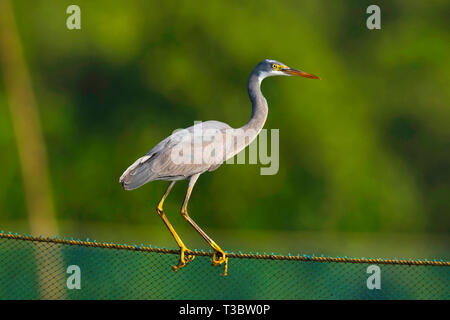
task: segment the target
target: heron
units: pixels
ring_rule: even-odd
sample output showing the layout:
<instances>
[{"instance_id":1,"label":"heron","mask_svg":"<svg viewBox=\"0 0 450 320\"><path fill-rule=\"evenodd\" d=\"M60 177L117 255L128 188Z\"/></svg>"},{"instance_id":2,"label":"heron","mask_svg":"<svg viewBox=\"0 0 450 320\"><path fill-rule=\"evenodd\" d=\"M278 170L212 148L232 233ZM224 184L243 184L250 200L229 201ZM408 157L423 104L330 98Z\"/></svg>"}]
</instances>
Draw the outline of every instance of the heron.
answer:
<instances>
[{"instance_id":1,"label":"heron","mask_svg":"<svg viewBox=\"0 0 450 320\"><path fill-rule=\"evenodd\" d=\"M173 266L173 270L176 271L185 266L194 259L195 255L191 250L187 248L169 221L163 209L164 202L177 181L182 180L188 180L188 188L181 209L181 215L202 237L213 249L212 266L218 266L224 264L224 271L223 275L227 276L228 264L228 256L197 224L190 216L188 212L188 203L195 185L200 175L208 171L214 171L225 161L234 156L246 147L258 136L266 121L268 113L268 103L261 91L261 83L265 78L273 76L299 76L314 79L319 79L319 77L299 70L293 69L278 61L270 59L265 59L258 64L251 73L247 85L248 93L252 106L251 118L243 127L235 129L223 122L215 121L207 121L199 123L183 130L177 131L159 143L125 170L119 180L125 190L133 190L151 181L158 180L170 181L168 187L157 206L156 211L163 221L179 247L179 259L177 265ZM185 155L188 159L192 160L196 150L202 154L206 147L221 157L215 157L215 161L177 161L173 155ZM223 139L216 139L230 134L234 137L245 139L234 139L232 143L223 144ZM189 154L189 150L194 152Z\"/></svg>"}]
</instances>

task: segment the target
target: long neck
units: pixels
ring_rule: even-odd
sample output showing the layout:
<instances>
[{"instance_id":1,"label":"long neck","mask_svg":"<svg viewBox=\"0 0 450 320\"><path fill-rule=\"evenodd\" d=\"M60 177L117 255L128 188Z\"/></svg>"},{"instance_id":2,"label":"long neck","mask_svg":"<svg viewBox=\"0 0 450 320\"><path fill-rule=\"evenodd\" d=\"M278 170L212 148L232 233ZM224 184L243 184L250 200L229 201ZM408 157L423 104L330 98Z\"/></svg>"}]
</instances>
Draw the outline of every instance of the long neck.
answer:
<instances>
[{"instance_id":1,"label":"long neck","mask_svg":"<svg viewBox=\"0 0 450 320\"><path fill-rule=\"evenodd\" d=\"M250 76L248 83L248 92L252 105L252 114L250 119L247 124L240 128L248 134L250 142L259 134L263 127L266 121L268 113L268 105L266 100L262 93L260 88L261 82L263 78L259 77L253 72Z\"/></svg>"},{"instance_id":2,"label":"long neck","mask_svg":"<svg viewBox=\"0 0 450 320\"><path fill-rule=\"evenodd\" d=\"M233 143L227 144L226 159L229 159L238 153L251 143L258 135L262 129L267 118L268 112L268 107L267 102L260 89L261 82L263 78L257 76L253 71L248 82L248 89L249 97L252 103L252 114L250 120L243 126L234 130Z\"/></svg>"}]
</instances>

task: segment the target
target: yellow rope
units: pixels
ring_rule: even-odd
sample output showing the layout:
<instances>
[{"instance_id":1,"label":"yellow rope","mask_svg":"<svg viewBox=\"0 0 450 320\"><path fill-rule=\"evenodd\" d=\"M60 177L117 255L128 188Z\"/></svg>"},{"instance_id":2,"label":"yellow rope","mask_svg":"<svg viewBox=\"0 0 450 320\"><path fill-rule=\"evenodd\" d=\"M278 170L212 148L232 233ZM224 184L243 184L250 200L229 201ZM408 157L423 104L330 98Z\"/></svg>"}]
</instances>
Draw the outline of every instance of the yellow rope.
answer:
<instances>
[{"instance_id":1,"label":"yellow rope","mask_svg":"<svg viewBox=\"0 0 450 320\"><path fill-rule=\"evenodd\" d=\"M347 263L383 264L403 265L450 266L450 261L425 260L387 259L332 257L326 257L291 255L256 254L234 253L227 253L228 258L251 259L264 259L277 260L300 261L328 262ZM0 233L0 239L9 239L36 242L40 242L91 247L138 251L171 254L179 254L180 250L146 247L147 246L127 245L76 240L70 240L55 238L47 238L22 235L9 233ZM193 251L193 255L198 256L212 256L213 254L209 252L199 251Z\"/></svg>"}]
</instances>

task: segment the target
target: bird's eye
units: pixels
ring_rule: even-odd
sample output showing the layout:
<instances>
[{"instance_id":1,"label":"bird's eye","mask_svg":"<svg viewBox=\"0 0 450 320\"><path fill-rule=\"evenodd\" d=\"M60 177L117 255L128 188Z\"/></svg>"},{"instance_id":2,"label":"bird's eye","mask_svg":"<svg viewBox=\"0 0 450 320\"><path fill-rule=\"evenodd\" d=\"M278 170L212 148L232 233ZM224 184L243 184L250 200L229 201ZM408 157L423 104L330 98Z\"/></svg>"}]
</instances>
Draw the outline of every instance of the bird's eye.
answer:
<instances>
[{"instance_id":1,"label":"bird's eye","mask_svg":"<svg viewBox=\"0 0 450 320\"><path fill-rule=\"evenodd\" d=\"M278 66L275 64L274 65L273 63L272 68L276 70L278 69Z\"/></svg>"}]
</instances>

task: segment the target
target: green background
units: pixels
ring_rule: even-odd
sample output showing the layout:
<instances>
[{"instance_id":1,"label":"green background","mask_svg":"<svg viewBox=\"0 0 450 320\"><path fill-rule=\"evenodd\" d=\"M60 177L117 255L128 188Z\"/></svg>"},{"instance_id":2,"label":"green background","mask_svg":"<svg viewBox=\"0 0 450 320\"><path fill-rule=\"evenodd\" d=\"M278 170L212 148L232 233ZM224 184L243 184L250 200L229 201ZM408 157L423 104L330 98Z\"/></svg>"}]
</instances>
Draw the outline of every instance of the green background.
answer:
<instances>
[{"instance_id":1,"label":"green background","mask_svg":"<svg viewBox=\"0 0 450 320\"><path fill-rule=\"evenodd\" d=\"M260 165L224 165L216 171L200 176L190 203L190 214L224 250L244 250L388 257L448 257L450 171L449 82L450 84L448 1L380 1L382 30L367 30L365 11L370 1L34 1L13 1L15 18L38 107L48 154L51 186L59 229L57 233L107 241L146 243L176 247L154 210L166 186L166 182L153 182L131 192L123 191L117 179L129 165L176 129L191 126L195 120L219 120L238 128L246 123L251 113L246 87L248 76L258 62L266 58L276 59L288 65L321 76L321 81L282 77L266 79L261 87L269 103L269 115L265 128L280 130L280 168L275 176L260 176ZM0 141L2 177L0 185L0 226L7 231L29 232L27 208L15 138L3 78L0 78ZM178 216L187 183L177 183L165 206L166 213L189 246L206 248L200 237ZM81 7L81 30L68 30L66 9L72 3Z\"/></svg>"},{"instance_id":2,"label":"green background","mask_svg":"<svg viewBox=\"0 0 450 320\"><path fill-rule=\"evenodd\" d=\"M136 251L100 248L39 242L33 242L1 238L0 243L0 257L9 257L0 263L0 299L186 299L190 300L203 299L274 299L362 299L366 300L387 299L450 299L450 279L448 266L432 266L380 265L380 289L368 290L367 281L373 271L367 273L369 264L242 259L232 258L229 262L229 273L226 278L221 275L223 268L213 268L209 257L197 257L184 268L174 273L169 266L176 264L178 255ZM66 272L69 265L79 266L79 278L80 289L68 289L67 283L74 284L74 271Z\"/></svg>"}]
</instances>

